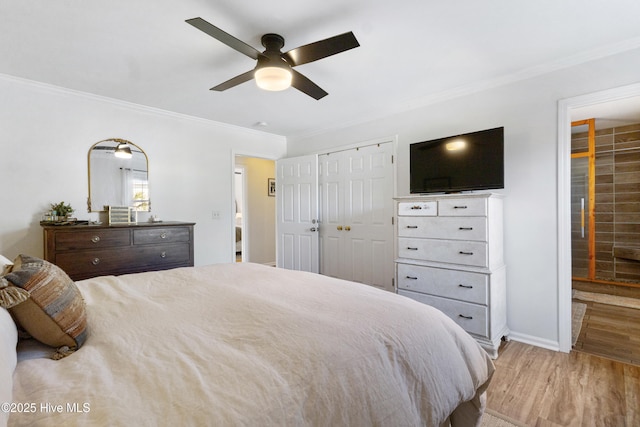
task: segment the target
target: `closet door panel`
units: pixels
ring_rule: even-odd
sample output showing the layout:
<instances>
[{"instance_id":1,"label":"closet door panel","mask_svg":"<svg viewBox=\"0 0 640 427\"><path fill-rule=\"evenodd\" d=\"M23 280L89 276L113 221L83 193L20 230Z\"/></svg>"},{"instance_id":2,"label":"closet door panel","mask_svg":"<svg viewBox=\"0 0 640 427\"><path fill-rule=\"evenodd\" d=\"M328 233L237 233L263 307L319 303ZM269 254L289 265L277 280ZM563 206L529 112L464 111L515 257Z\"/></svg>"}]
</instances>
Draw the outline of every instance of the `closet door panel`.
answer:
<instances>
[{"instance_id":1,"label":"closet door panel","mask_svg":"<svg viewBox=\"0 0 640 427\"><path fill-rule=\"evenodd\" d=\"M341 151L320 156L321 171L320 182L321 187L322 223L321 229L323 266L322 273L375 286L393 291L393 227L391 223L393 215L393 186L392 143L385 143Z\"/></svg>"}]
</instances>

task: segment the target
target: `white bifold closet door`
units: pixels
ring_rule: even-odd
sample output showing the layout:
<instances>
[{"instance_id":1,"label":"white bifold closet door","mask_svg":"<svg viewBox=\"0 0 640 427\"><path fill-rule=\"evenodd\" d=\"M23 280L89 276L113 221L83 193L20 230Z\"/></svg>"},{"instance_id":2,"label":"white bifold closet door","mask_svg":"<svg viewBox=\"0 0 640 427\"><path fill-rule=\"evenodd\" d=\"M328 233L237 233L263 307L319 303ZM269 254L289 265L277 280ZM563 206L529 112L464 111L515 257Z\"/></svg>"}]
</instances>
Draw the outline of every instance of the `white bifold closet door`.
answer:
<instances>
[{"instance_id":1,"label":"white bifold closet door","mask_svg":"<svg viewBox=\"0 0 640 427\"><path fill-rule=\"evenodd\" d=\"M393 291L393 191L394 181L392 157L393 153L392 143L388 142L319 155L318 162L320 217L320 274L354 281Z\"/></svg>"},{"instance_id":2,"label":"white bifold closet door","mask_svg":"<svg viewBox=\"0 0 640 427\"><path fill-rule=\"evenodd\" d=\"M276 186L277 208L276 233L277 237L276 250L276 265L282 268L319 273L319 261L317 187L317 155L310 155L300 157L283 159L276 161Z\"/></svg>"}]
</instances>

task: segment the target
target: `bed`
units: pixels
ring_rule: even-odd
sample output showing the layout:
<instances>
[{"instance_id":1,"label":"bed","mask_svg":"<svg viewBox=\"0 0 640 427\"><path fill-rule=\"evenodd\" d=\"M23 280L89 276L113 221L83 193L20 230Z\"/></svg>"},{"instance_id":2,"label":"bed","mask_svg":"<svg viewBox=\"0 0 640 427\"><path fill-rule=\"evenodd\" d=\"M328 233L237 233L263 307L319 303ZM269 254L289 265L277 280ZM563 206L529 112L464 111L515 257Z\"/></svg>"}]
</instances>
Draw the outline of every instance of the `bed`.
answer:
<instances>
[{"instance_id":1,"label":"bed","mask_svg":"<svg viewBox=\"0 0 640 427\"><path fill-rule=\"evenodd\" d=\"M233 263L97 278L74 282L86 308L86 329L81 347L56 361L50 358L53 349L30 339L17 343L16 326L6 309L0 308L0 354L2 361L0 368L0 403L4 401L0 421L11 426L145 426L168 425L195 426L470 426L479 425L484 408L485 392L495 366L475 340L441 312L404 297L364 285L313 274L248 263Z\"/></svg>"}]
</instances>

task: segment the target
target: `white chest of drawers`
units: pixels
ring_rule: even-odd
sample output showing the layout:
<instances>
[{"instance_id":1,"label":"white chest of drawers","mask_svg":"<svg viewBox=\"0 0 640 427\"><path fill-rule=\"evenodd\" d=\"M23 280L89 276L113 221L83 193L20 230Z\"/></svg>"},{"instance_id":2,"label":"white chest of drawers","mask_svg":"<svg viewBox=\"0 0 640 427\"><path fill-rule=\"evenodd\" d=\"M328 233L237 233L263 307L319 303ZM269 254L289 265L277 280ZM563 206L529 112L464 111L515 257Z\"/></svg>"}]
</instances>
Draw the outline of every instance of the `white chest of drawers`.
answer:
<instances>
[{"instance_id":1,"label":"white chest of drawers","mask_svg":"<svg viewBox=\"0 0 640 427\"><path fill-rule=\"evenodd\" d=\"M506 279L503 255L503 206L501 196L493 193L486 194L422 196L396 199L397 212L396 231L396 281L398 293L441 310L473 336L495 359L501 339L508 334L506 318Z\"/></svg>"}]
</instances>

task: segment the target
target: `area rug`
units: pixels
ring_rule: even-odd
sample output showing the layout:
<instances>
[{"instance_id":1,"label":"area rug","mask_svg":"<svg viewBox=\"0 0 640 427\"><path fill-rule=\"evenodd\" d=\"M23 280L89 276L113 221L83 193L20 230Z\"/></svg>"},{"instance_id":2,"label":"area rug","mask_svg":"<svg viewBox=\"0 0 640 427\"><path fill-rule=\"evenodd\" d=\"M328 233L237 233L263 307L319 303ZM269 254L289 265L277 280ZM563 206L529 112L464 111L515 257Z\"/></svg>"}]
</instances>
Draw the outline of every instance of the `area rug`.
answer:
<instances>
[{"instance_id":1,"label":"area rug","mask_svg":"<svg viewBox=\"0 0 640 427\"><path fill-rule=\"evenodd\" d=\"M489 409L486 409L482 420L481 427L524 427L525 424L498 413Z\"/></svg>"},{"instance_id":2,"label":"area rug","mask_svg":"<svg viewBox=\"0 0 640 427\"><path fill-rule=\"evenodd\" d=\"M572 347L576 344L578 338L582 327L584 317L586 312L587 306L586 304L573 301L572 304Z\"/></svg>"},{"instance_id":3,"label":"area rug","mask_svg":"<svg viewBox=\"0 0 640 427\"><path fill-rule=\"evenodd\" d=\"M595 293L577 290L573 290L572 293L573 299L577 299L577 300L594 302L612 305L637 309L640 309L640 299L597 293Z\"/></svg>"}]
</instances>

